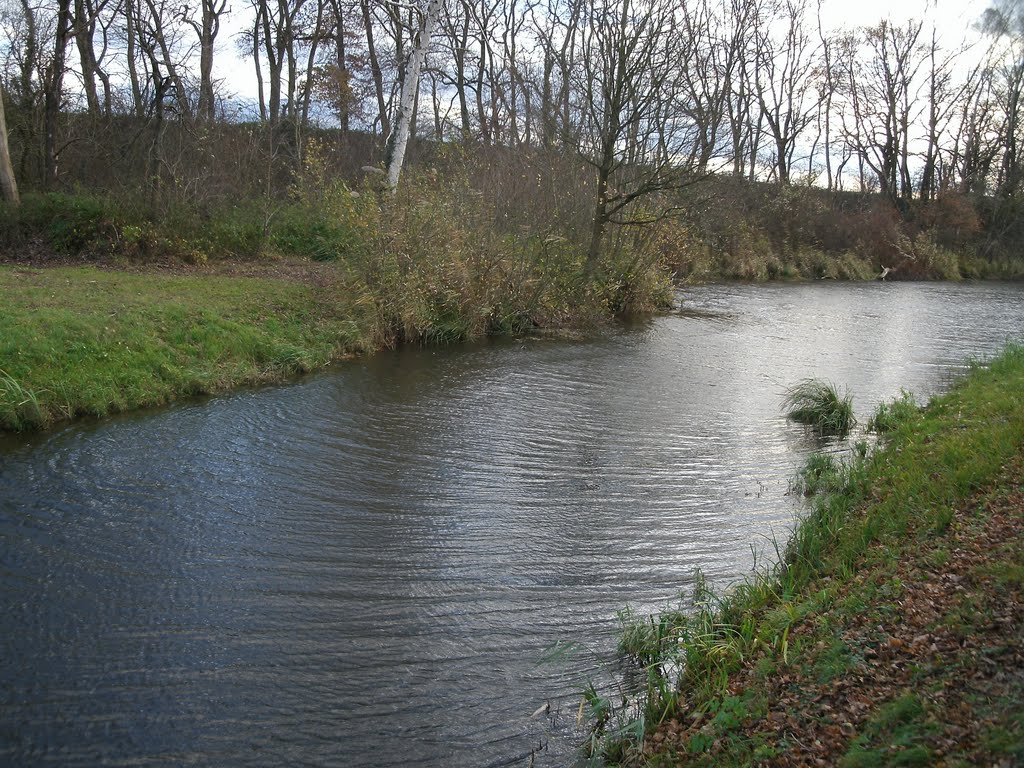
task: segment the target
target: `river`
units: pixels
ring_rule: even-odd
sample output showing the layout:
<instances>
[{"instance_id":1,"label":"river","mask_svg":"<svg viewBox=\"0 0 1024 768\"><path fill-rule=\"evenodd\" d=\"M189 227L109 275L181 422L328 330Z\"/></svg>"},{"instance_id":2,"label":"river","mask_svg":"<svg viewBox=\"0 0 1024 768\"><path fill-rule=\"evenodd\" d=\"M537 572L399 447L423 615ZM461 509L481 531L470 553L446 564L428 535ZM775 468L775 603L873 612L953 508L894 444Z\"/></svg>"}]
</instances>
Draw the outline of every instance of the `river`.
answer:
<instances>
[{"instance_id":1,"label":"river","mask_svg":"<svg viewBox=\"0 0 1024 768\"><path fill-rule=\"evenodd\" d=\"M576 342L536 338L429 349L408 348L345 363L285 386L246 390L39 434L0 438L0 762L8 765L525 766L536 747L535 765L564 765L572 761L579 692L587 679L601 680L616 636L616 611L626 606L650 612L690 586L697 567L719 586L741 577L772 535L783 539L798 510L787 484L817 440L779 413L785 388L806 376L824 377L850 389L861 421L903 387L925 397L948 388L968 357L983 357L1024 336L1024 286L1005 284L817 284L695 287L682 293L685 311ZM558 642L576 641L584 650L543 664L545 652ZM552 712L531 717L546 702Z\"/></svg>"}]
</instances>

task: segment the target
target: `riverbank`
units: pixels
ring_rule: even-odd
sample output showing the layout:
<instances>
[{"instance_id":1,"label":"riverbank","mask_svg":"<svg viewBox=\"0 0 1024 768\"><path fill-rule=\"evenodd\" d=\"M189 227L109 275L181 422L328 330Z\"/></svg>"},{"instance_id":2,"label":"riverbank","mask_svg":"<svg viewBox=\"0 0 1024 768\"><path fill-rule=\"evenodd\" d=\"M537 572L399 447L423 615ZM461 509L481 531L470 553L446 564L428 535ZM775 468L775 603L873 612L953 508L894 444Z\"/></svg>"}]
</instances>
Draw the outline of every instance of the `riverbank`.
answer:
<instances>
[{"instance_id":1,"label":"riverbank","mask_svg":"<svg viewBox=\"0 0 1024 768\"><path fill-rule=\"evenodd\" d=\"M95 416L163 403L178 397L213 392L240 385L274 381L323 366L339 357L368 348L365 330L352 320L344 305L328 299L334 294L331 282L314 283L278 277L124 272L82 266L41 269L0 265L0 293L5 303L0 318L0 427L16 430L47 427L58 421L79 416Z\"/></svg>"},{"instance_id":2,"label":"riverbank","mask_svg":"<svg viewBox=\"0 0 1024 768\"><path fill-rule=\"evenodd\" d=\"M670 273L658 257L622 243L591 265L583 248L563 237L500 230L491 203L463 188L462 178L409 177L399 194L389 197L370 187L358 191L319 175L312 160L286 202L244 203L211 211L173 210L160 215L137 201L85 195L27 194L19 207L0 206L0 393L0 430L38 428L81 415L97 415L163 403L176 397L267 381L318 368L343 356L411 343L434 344L547 330L579 330L617 317L648 314L672 303Z\"/></svg>"},{"instance_id":3,"label":"riverbank","mask_svg":"<svg viewBox=\"0 0 1024 768\"><path fill-rule=\"evenodd\" d=\"M516 258L517 252L492 253L471 267L453 259L451 248L439 247L437 256L397 265L393 253L354 265L278 256L257 261L220 260L196 264L169 257L143 262L103 261L96 265L48 253L0 265L0 430L40 429L79 416L96 416L166 403L176 398L277 381L326 366L332 361L405 343L449 343L490 335L513 335L544 330L556 332L587 328L624 314L652 311L670 300L668 277L652 264L629 281L607 277L583 283L581 265L570 259Z\"/></svg>"},{"instance_id":4,"label":"riverbank","mask_svg":"<svg viewBox=\"0 0 1024 768\"><path fill-rule=\"evenodd\" d=\"M680 280L825 278L872 279L879 266L861 254L829 254L807 247L778 251L767 239L736 249L692 245L687 233L667 219L638 239L622 235L592 274L584 267L585 251L569 238L504 232L495 225L495 210L454 180L444 185L414 177L396 198L383 198L371 189L357 192L314 175L297 183L292 200L268 211L243 205L200 215L185 210L159 217L119 200L83 195L29 194L19 208L0 208L0 297L6 310L0 317L0 430L36 429L82 415L98 416L249 384L277 381L351 355L408 343L450 343L483 336L586 329L620 316L649 314L671 304L671 274ZM960 271L927 269L928 276L977 274L963 262ZM984 274L1010 276L1016 261L1004 270ZM914 264L953 264L921 258ZM898 265L896 277L915 273Z\"/></svg>"},{"instance_id":5,"label":"riverbank","mask_svg":"<svg viewBox=\"0 0 1024 768\"><path fill-rule=\"evenodd\" d=\"M626 627L621 650L646 664L651 685L639 709L605 714L607 739L600 745L608 762L632 765L845 765L1015 765L1024 758L1024 543L1024 349L1013 348L986 367L978 367L954 391L933 401L923 412L914 407L891 408L881 449L855 451L837 471L818 475L820 490L782 555L782 565L763 570L718 600L699 588L693 604ZM629 731L643 738L622 738Z\"/></svg>"}]
</instances>

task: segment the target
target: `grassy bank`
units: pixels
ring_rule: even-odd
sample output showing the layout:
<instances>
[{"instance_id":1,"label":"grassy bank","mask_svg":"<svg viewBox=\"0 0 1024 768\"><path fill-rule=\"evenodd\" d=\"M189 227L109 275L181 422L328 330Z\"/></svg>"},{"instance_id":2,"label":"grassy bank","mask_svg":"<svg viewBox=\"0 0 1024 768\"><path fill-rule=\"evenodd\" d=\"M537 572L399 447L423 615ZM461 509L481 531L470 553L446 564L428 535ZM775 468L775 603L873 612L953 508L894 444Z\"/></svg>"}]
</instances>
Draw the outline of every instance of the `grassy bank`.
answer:
<instances>
[{"instance_id":1,"label":"grassy bank","mask_svg":"<svg viewBox=\"0 0 1024 768\"><path fill-rule=\"evenodd\" d=\"M41 269L1 266L0 291L5 306L0 315L0 428L15 429L41 427L79 415L96 415L162 403L179 396L211 392L242 384L269 381L322 366L343 354L365 348L369 341L364 330L343 311L345 306L329 299L330 287L317 287L290 280L228 276L125 273L88 267Z\"/></svg>"},{"instance_id":2,"label":"grassy bank","mask_svg":"<svg viewBox=\"0 0 1024 768\"><path fill-rule=\"evenodd\" d=\"M557 328L597 322L612 317L616 311L592 285L576 288L544 280L544 270L508 285L482 279L470 286L481 303L466 306L429 263L375 285L368 285L365 272L353 273L328 264L314 271L301 261L276 265L218 265L259 275L218 274L211 268L189 271L129 271L88 266L44 267L0 265L0 429L17 430L46 427L61 420L83 415L95 416L167 402L177 397L218 391L240 385L272 381L321 367L351 353L373 351L403 341L428 343L463 340L481 335L519 333L540 326ZM421 282L429 277L442 282L439 296Z\"/></svg>"},{"instance_id":3,"label":"grassy bank","mask_svg":"<svg viewBox=\"0 0 1024 768\"><path fill-rule=\"evenodd\" d=\"M720 598L699 587L691 603L626 625L620 650L647 669L648 692L640 702L623 706L591 696L590 706L606 737L595 741L595 756L608 762L635 765L1013 765L1024 759L1024 648L1020 628L1024 615L1024 382L1024 349L1012 348L989 366L976 368L956 389L920 410L907 398L881 410L873 425L887 430L877 451L861 443L841 465L817 460L808 469L817 493L776 566L762 569Z\"/></svg>"},{"instance_id":4,"label":"grassy bank","mask_svg":"<svg viewBox=\"0 0 1024 768\"><path fill-rule=\"evenodd\" d=\"M321 147L311 143L284 196L211 201L202 207L156 200L137 194L26 194L19 208L0 206L0 261L10 265L0 277L0 331L0 429L43 427L63 418L128 409L319 367L339 355L409 343L446 343L488 335L522 334L541 328L588 327L615 317L649 313L671 302L671 273L682 279L869 279L879 274L881 253L896 258L896 277L1010 276L1020 264L969 260L970 244L951 240L941 247L927 228L908 241L902 222L882 216L874 229L860 226L873 209L841 211L825 204L817 192L779 191L717 178L695 188L694 199L679 201L684 214L642 227L613 227L596 269L584 265L592 212L588 196L562 189L565 180L538 171L527 156L515 175L456 153L433 167L409 170L397 195L384 193L371 176L353 188L330 173ZM93 273L52 271L55 265L102 265ZM512 179L516 195L501 192Z\"/></svg>"}]
</instances>

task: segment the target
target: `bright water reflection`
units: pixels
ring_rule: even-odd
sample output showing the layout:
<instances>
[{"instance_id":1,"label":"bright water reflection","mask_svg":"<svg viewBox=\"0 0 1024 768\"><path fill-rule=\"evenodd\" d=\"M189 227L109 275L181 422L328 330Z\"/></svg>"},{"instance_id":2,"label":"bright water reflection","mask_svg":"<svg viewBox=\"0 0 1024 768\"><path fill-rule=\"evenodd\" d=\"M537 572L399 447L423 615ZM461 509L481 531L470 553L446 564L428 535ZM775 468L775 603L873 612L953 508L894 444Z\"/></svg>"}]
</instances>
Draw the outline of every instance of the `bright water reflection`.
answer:
<instances>
[{"instance_id":1,"label":"bright water reflection","mask_svg":"<svg viewBox=\"0 0 1024 768\"><path fill-rule=\"evenodd\" d=\"M778 413L784 386L813 374L851 387L861 418L902 386L926 395L942 390L966 356L987 354L1024 334L1019 285L817 285L711 287L686 291L689 312L583 343L531 340L378 355L284 387L251 391L0 444L0 593L5 617L0 656L0 762L30 765L524 765L532 747L549 744L537 764L567 763L580 681L594 673L594 659L584 655L554 666L537 662L555 640L582 639L601 654L614 644L615 611L625 605L654 610L688 584L697 566L721 584L749 569L752 545L786 529L794 514L786 483L814 441ZM547 700L556 717L529 718Z\"/></svg>"}]
</instances>

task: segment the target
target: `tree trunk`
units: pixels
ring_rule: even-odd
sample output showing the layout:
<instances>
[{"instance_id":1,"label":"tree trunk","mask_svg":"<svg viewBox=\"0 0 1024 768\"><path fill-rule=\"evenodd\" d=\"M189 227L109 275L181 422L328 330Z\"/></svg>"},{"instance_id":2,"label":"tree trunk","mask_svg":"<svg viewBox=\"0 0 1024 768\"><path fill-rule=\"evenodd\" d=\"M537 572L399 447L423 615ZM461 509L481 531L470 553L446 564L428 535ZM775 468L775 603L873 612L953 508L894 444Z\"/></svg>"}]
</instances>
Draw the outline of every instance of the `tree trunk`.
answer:
<instances>
[{"instance_id":1,"label":"tree trunk","mask_svg":"<svg viewBox=\"0 0 1024 768\"><path fill-rule=\"evenodd\" d=\"M327 6L323 0L318 0L317 5L315 24L308 36L309 51L307 57L304 86L301 95L301 109L300 123L303 128L308 125L317 58L318 47L325 37L324 22L324 14Z\"/></svg>"},{"instance_id":2,"label":"tree trunk","mask_svg":"<svg viewBox=\"0 0 1024 768\"><path fill-rule=\"evenodd\" d=\"M606 157L606 161L599 170L597 185L597 199L593 216L591 236L585 266L586 275L592 276L596 270L600 255L601 248L608 221L608 180L610 175L608 169L609 164Z\"/></svg>"},{"instance_id":3,"label":"tree trunk","mask_svg":"<svg viewBox=\"0 0 1024 768\"><path fill-rule=\"evenodd\" d=\"M215 96L212 77L215 43L220 27L220 19L226 8L226 0L201 0L201 22L199 28L200 54L200 81L197 108L197 116L201 120L212 124L215 116Z\"/></svg>"},{"instance_id":4,"label":"tree trunk","mask_svg":"<svg viewBox=\"0 0 1024 768\"><path fill-rule=\"evenodd\" d=\"M338 114L342 139L347 139L350 129L351 91L348 64L345 19L340 0L331 0L331 6L335 21L335 48L336 64L340 86Z\"/></svg>"},{"instance_id":5,"label":"tree trunk","mask_svg":"<svg viewBox=\"0 0 1024 768\"><path fill-rule=\"evenodd\" d=\"M127 62L133 102L133 110L136 117L142 118L146 111L146 105L143 96L143 91L138 71L137 59L139 19L135 2L126 4L125 11Z\"/></svg>"},{"instance_id":6,"label":"tree trunk","mask_svg":"<svg viewBox=\"0 0 1024 768\"><path fill-rule=\"evenodd\" d=\"M541 118L542 146L549 148L553 147L556 131L556 117L554 113L552 80L554 65L554 58L550 53L545 52L542 81L541 100Z\"/></svg>"},{"instance_id":7,"label":"tree trunk","mask_svg":"<svg viewBox=\"0 0 1024 768\"><path fill-rule=\"evenodd\" d=\"M91 7L87 7L84 0L75 0L75 29L74 34L80 58L82 84L85 92L88 112L92 115L97 115L101 112L96 82L96 75L98 67L93 46L93 38L96 20Z\"/></svg>"},{"instance_id":8,"label":"tree trunk","mask_svg":"<svg viewBox=\"0 0 1024 768\"><path fill-rule=\"evenodd\" d=\"M387 160L388 173L387 178L390 189L394 191L397 187L411 130L418 93L420 73L433 30L442 5L442 0L429 0L421 27L414 40L407 63L399 107L392 139L389 143L389 156Z\"/></svg>"},{"instance_id":9,"label":"tree trunk","mask_svg":"<svg viewBox=\"0 0 1024 768\"><path fill-rule=\"evenodd\" d=\"M49 188L55 186L57 178L57 155L56 142L65 65L66 49L71 29L70 0L59 0L55 37L54 56L46 76L44 102L45 141L44 150L45 174L44 185Z\"/></svg>"},{"instance_id":10,"label":"tree trunk","mask_svg":"<svg viewBox=\"0 0 1024 768\"><path fill-rule=\"evenodd\" d=\"M360 4L365 28L368 55L377 103L382 136L386 137L390 136L391 130L383 88L383 77L376 50L373 32L373 22L370 12L368 0L363 0Z\"/></svg>"},{"instance_id":11,"label":"tree trunk","mask_svg":"<svg viewBox=\"0 0 1024 768\"><path fill-rule=\"evenodd\" d=\"M463 143L469 142L472 134L468 99L467 97L466 58L469 34L469 13L465 11L461 30L458 38L453 37L454 46L455 86L459 103L460 130Z\"/></svg>"},{"instance_id":12,"label":"tree trunk","mask_svg":"<svg viewBox=\"0 0 1024 768\"><path fill-rule=\"evenodd\" d=\"M4 201L11 205L16 206L20 203L16 182L9 152L7 137L7 131L2 90L0 90L0 192Z\"/></svg>"}]
</instances>

